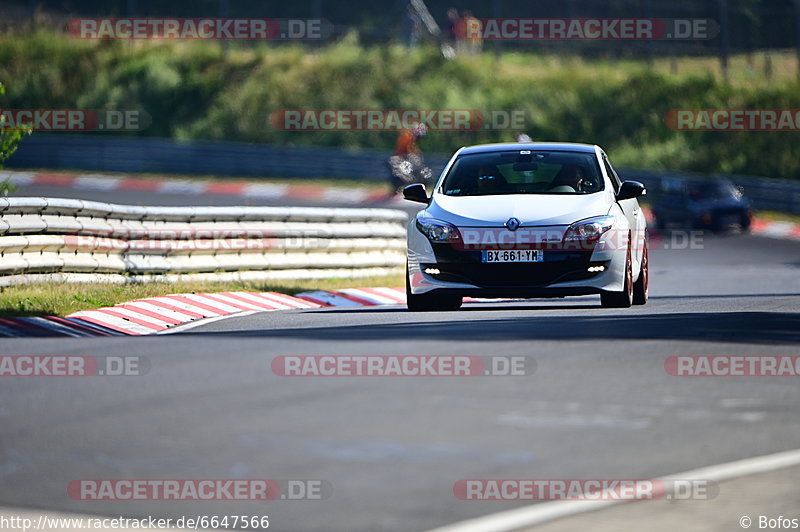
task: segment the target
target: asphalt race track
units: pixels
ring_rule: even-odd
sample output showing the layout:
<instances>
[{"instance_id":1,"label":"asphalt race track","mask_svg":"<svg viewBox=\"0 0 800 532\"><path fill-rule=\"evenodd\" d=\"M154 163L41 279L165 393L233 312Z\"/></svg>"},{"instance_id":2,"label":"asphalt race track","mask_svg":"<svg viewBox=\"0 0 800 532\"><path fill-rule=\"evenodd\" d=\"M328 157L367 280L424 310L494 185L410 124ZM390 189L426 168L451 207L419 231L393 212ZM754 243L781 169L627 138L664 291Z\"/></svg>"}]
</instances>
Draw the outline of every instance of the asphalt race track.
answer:
<instances>
[{"instance_id":1,"label":"asphalt race track","mask_svg":"<svg viewBox=\"0 0 800 532\"><path fill-rule=\"evenodd\" d=\"M0 386L0 504L114 516L270 515L270 529L285 531L417 531L526 504L460 501L453 496L453 483L466 478L649 478L747 457L800 447L796 425L800 391L794 377L670 377L663 363L671 355L800 355L800 242L736 235L721 237L703 235L699 249L663 249L677 245L669 239L651 253L651 302L628 310L601 310L598 297L506 303L473 303L454 313L410 313L401 307L272 312L218 321L177 334L136 338L0 339L0 354L68 354L145 356L152 366L144 377L6 378ZM333 486L333 495L326 500L250 502L157 502L75 501L66 494L71 479L230 478L325 479ZM533 376L444 378L312 378L275 376L269 364L276 355L334 355L457 354L523 356L536 360Z\"/></svg>"}]
</instances>

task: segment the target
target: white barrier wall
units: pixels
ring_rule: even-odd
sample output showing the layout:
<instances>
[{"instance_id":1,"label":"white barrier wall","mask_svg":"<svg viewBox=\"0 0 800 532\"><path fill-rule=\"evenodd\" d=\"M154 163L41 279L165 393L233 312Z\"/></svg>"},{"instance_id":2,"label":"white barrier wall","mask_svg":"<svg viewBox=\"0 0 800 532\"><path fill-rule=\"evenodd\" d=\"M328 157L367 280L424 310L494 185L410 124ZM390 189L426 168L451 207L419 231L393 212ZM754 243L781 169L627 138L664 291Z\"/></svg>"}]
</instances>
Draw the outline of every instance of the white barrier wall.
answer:
<instances>
[{"instance_id":1,"label":"white barrier wall","mask_svg":"<svg viewBox=\"0 0 800 532\"><path fill-rule=\"evenodd\" d=\"M132 281L194 279L288 279L382 275L401 271L405 260L405 227L407 216L403 211L386 209L271 207L145 207L68 199L20 197L0 199L0 285L47 280L71 281L94 280Z\"/></svg>"}]
</instances>

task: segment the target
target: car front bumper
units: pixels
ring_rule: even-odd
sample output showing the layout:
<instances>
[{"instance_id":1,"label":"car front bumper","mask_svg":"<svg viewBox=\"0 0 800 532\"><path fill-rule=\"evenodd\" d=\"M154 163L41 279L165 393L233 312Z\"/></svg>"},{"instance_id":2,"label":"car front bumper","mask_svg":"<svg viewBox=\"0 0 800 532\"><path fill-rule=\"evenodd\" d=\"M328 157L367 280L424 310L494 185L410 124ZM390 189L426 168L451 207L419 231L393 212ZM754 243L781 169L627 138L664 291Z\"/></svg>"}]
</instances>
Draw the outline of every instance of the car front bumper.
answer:
<instances>
[{"instance_id":1,"label":"car front bumper","mask_svg":"<svg viewBox=\"0 0 800 532\"><path fill-rule=\"evenodd\" d=\"M413 294L422 294L434 291L456 295L478 297L559 297L577 295L597 294L606 291L623 291L628 249L602 238L593 249L568 250L562 249L543 249L543 262L493 263L481 263L481 251L457 249L449 244L433 244L413 226L413 221L408 233L408 276L410 289Z\"/></svg>"}]
</instances>

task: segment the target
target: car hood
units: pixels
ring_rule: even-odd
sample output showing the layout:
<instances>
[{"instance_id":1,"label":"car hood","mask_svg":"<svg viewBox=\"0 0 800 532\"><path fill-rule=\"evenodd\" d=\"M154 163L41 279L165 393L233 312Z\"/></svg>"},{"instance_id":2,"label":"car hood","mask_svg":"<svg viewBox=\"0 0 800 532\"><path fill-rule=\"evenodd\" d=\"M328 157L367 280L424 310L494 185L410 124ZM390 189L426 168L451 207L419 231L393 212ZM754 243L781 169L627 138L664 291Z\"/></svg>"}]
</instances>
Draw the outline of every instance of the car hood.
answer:
<instances>
[{"instance_id":1,"label":"car hood","mask_svg":"<svg viewBox=\"0 0 800 532\"><path fill-rule=\"evenodd\" d=\"M585 195L531 195L463 196L447 196L440 194L435 194L430 205L425 211L426 215L462 227L488 227L501 226L512 217L517 218L523 226L542 226L567 225L585 218L608 214L614 196L605 190L597 193Z\"/></svg>"}]
</instances>

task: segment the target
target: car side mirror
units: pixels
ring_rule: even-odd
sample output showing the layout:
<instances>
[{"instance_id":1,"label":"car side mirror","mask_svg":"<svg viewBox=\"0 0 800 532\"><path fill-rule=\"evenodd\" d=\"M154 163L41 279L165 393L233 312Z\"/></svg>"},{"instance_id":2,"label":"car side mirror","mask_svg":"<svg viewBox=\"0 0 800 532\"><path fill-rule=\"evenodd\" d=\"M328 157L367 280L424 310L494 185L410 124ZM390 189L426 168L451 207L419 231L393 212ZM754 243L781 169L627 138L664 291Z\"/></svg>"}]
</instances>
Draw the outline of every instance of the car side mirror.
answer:
<instances>
[{"instance_id":1,"label":"car side mirror","mask_svg":"<svg viewBox=\"0 0 800 532\"><path fill-rule=\"evenodd\" d=\"M641 182L635 181L624 181L621 185L616 197L618 201L636 198L646 194L646 188Z\"/></svg>"},{"instance_id":2,"label":"car side mirror","mask_svg":"<svg viewBox=\"0 0 800 532\"><path fill-rule=\"evenodd\" d=\"M427 195L425 188L422 184L416 183L407 186L403 188L403 197L407 200L426 204L430 204L430 199Z\"/></svg>"}]
</instances>

